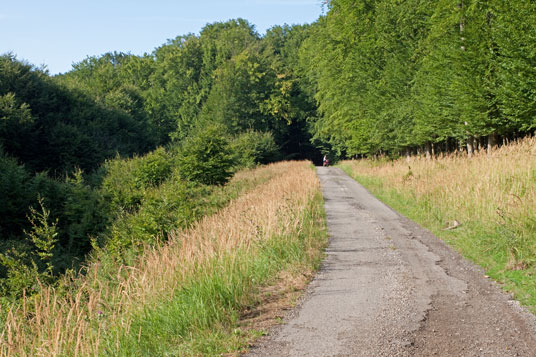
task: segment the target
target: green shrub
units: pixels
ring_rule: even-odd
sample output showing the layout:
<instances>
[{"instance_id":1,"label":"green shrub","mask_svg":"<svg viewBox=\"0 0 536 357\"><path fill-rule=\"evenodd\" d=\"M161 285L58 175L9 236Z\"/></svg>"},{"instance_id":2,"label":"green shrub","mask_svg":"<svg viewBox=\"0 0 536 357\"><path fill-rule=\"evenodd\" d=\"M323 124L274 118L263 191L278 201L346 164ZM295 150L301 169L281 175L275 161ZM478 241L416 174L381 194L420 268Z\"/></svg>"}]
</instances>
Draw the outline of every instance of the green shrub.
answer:
<instances>
[{"instance_id":1,"label":"green shrub","mask_svg":"<svg viewBox=\"0 0 536 357\"><path fill-rule=\"evenodd\" d=\"M43 199L39 197L38 202L40 207L37 209L31 207L28 217L31 227L28 231L25 231L25 239L22 241L14 241L9 249L0 253L0 264L3 268L3 277L0 281L0 291L4 297L15 299L20 298L25 290L29 294L39 291L39 283L50 284L54 282L54 268L53 263L55 246L58 240L57 224L57 220L51 222L50 215L50 211L46 209L43 203Z\"/></svg>"},{"instance_id":2,"label":"green shrub","mask_svg":"<svg viewBox=\"0 0 536 357\"><path fill-rule=\"evenodd\" d=\"M38 196L42 197L46 202L51 217L55 219L61 217L64 207L64 203L70 191L69 184L50 178L46 173L30 174L23 165L18 164L16 160L0 152L0 235L3 240L20 240L25 236L23 232L31 227L31 225L27 218L30 214L30 206L38 207Z\"/></svg>"},{"instance_id":3,"label":"green shrub","mask_svg":"<svg viewBox=\"0 0 536 357\"><path fill-rule=\"evenodd\" d=\"M198 129L193 136L184 141L178 152L177 165L180 175L183 179L207 185L223 185L229 180L233 173L232 169L234 162L229 140L227 138L225 128L220 125L212 124L206 127Z\"/></svg>"},{"instance_id":4,"label":"green shrub","mask_svg":"<svg viewBox=\"0 0 536 357\"><path fill-rule=\"evenodd\" d=\"M265 164L279 160L281 158L281 154L277 145L273 137L272 133L252 131L253 130L238 135L231 143L232 150L235 156L235 161L238 167L245 167L250 168L260 164Z\"/></svg>"},{"instance_id":5,"label":"green shrub","mask_svg":"<svg viewBox=\"0 0 536 357\"><path fill-rule=\"evenodd\" d=\"M113 160L108 160L104 165L106 173L103 179L102 184L101 191L106 200L110 202L111 208L113 212L120 212L122 211L131 212L136 210L145 194L145 190L151 187L156 186L167 179L172 174L172 163L170 157L163 148L159 148L154 151L142 157L136 157L128 159L117 158Z\"/></svg>"},{"instance_id":6,"label":"green shrub","mask_svg":"<svg viewBox=\"0 0 536 357\"><path fill-rule=\"evenodd\" d=\"M135 175L138 186L143 187L157 186L169 178L172 173L172 164L170 155L162 148L158 148L155 150L140 158L137 166L135 169Z\"/></svg>"},{"instance_id":7,"label":"green shrub","mask_svg":"<svg viewBox=\"0 0 536 357\"><path fill-rule=\"evenodd\" d=\"M40 211L32 207L30 209L30 214L28 218L32 227L29 231L25 231L25 234L35 247L35 252L39 258L42 265L44 265L44 270L40 277L45 278L44 282L50 283L53 276L53 251L55 246L58 241L57 236L58 236L57 227L58 220L57 219L51 223L49 222L50 218L50 211L45 208L42 197L39 197L38 203L39 201Z\"/></svg>"},{"instance_id":8,"label":"green shrub","mask_svg":"<svg viewBox=\"0 0 536 357\"><path fill-rule=\"evenodd\" d=\"M23 290L28 294L38 291L38 288L36 279L39 275L37 266L32 258L31 248L26 244L18 242L11 242L15 244L7 250L0 252L0 266L2 270L2 279L0 279L0 295L8 301L15 300L23 296Z\"/></svg>"},{"instance_id":9,"label":"green shrub","mask_svg":"<svg viewBox=\"0 0 536 357\"><path fill-rule=\"evenodd\" d=\"M16 160L8 157L0 151L0 237L5 240L16 234L22 233L22 228L27 226L26 216L30 202L31 193L27 189L27 184L30 180L30 176L23 166L18 164Z\"/></svg>"},{"instance_id":10,"label":"green shrub","mask_svg":"<svg viewBox=\"0 0 536 357\"><path fill-rule=\"evenodd\" d=\"M176 175L158 187L146 191L146 195L142 200L138 211L118 218L111 227L106 244L107 253L122 259L126 249L138 249L144 244L155 244L157 239L166 240L169 232L178 228L186 226L205 214L210 205L206 198L210 195L212 189L208 186L201 186L194 183L181 180Z\"/></svg>"},{"instance_id":11,"label":"green shrub","mask_svg":"<svg viewBox=\"0 0 536 357\"><path fill-rule=\"evenodd\" d=\"M111 218L110 205L106 202L98 191L90 187L85 181L82 176L82 171L74 172L72 177L66 179L66 186L68 191L63 202L63 208L61 214L58 216L60 225L60 245L61 251L55 262L55 266L62 270L72 267L74 262L78 263L83 262L84 256L90 252L91 248L91 237L95 237L105 230L112 220Z\"/></svg>"}]
</instances>

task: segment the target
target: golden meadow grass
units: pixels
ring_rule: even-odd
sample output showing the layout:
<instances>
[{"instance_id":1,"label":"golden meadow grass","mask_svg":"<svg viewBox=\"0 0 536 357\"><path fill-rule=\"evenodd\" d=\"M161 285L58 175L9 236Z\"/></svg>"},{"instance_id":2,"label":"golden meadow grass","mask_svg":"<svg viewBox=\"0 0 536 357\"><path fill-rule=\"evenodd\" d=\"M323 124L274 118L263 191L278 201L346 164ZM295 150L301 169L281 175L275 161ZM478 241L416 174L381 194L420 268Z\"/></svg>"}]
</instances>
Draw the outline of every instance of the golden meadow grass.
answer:
<instances>
[{"instance_id":1,"label":"golden meadow grass","mask_svg":"<svg viewBox=\"0 0 536 357\"><path fill-rule=\"evenodd\" d=\"M246 174L250 177L266 175L269 170L274 178L238 198L221 211L194 224L191 228L173 233L168 243L158 248L148 248L135 266L119 266L115 273L103 278L99 272L99 262L92 263L86 275L69 284L74 287L62 292L44 287L40 295L25 298L19 308L9 312L1 337L1 355L63 355L82 356L108 354L115 355L144 354L155 349L154 343L143 341L146 335L151 336L152 331L144 330L150 318L162 319L166 316L155 317L152 311L168 311L182 296L202 305L204 299L211 299L213 295L226 294L210 286L210 292L196 299L194 288L213 276L229 281L233 290L236 281L250 286L244 288L245 295L236 294L236 299L252 301L250 296L257 284L249 278L227 276L219 277L218 272L249 272L259 262L246 257L253 257L270 248L285 254L287 248L276 244L279 238L285 240L300 239L306 241L304 252L309 257L318 259L322 245L303 238L303 232L310 230L322 217L318 204L312 218L311 213L312 202L319 197L319 183L309 163L292 163L286 162L268 166ZM196 329L188 327L187 333L191 335L203 330L202 326ZM178 344L190 337L178 336L173 342ZM174 350L195 354L197 350L182 350L178 347ZM180 323L187 324L196 317L192 315ZM150 349L137 350L137 343ZM242 301L230 302L240 308Z\"/></svg>"},{"instance_id":2,"label":"golden meadow grass","mask_svg":"<svg viewBox=\"0 0 536 357\"><path fill-rule=\"evenodd\" d=\"M470 159L465 154L452 154L428 160L424 157L403 158L393 161L380 161L364 160L343 162L342 167L370 190L396 209L416 220L455 246L464 254L489 270L499 280L506 283L528 305L536 306L536 289L534 276L536 263L536 138L529 138L493 151L489 157L483 150ZM461 225L454 229L455 221Z\"/></svg>"}]
</instances>

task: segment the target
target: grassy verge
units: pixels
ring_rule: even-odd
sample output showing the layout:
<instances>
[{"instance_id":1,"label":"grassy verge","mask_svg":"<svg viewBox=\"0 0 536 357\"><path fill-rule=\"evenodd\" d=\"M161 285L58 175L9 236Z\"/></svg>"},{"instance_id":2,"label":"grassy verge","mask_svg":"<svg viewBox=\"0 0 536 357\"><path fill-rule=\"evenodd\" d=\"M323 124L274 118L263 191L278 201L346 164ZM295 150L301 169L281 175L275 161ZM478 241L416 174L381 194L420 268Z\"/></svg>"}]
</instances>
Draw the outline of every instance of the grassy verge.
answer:
<instances>
[{"instance_id":1,"label":"grassy verge","mask_svg":"<svg viewBox=\"0 0 536 357\"><path fill-rule=\"evenodd\" d=\"M204 218L187 229L174 232L167 243L160 247L147 247L141 259L131 266L119 266L113 275L103 278L98 261L91 266L83 280L77 283L78 289L70 293L59 295L54 290L43 288L41 296L34 297L18 310L9 314L2 338L2 354L19 355L41 353L48 355L208 355L232 352L245 348L254 333L239 328L240 313L258 301L260 288L275 281L282 271L298 273L312 269L319 262L326 239L322 202L317 177L307 163L281 163L274 167L281 174L236 199L216 214Z\"/></svg>"},{"instance_id":2,"label":"grassy verge","mask_svg":"<svg viewBox=\"0 0 536 357\"><path fill-rule=\"evenodd\" d=\"M239 247L232 251L216 251L216 256L194 270L184 283L168 298L155 303L131 316L131 323L127 334L119 333L120 339L116 340L114 330L109 336L105 350L107 354L128 356L135 355L217 355L243 350L254 335L263 331L245 331L239 328L241 312L246 308L254 305L259 297L257 293L260 286L273 283L278 275L283 271L298 273L310 271L319 261L324 242L319 219L321 200L318 195L307 208L292 218L303 222L303 228L298 231L292 231L264 238L247 247Z\"/></svg>"},{"instance_id":3,"label":"grassy verge","mask_svg":"<svg viewBox=\"0 0 536 357\"><path fill-rule=\"evenodd\" d=\"M341 167L380 199L398 211L430 230L465 256L486 269L488 275L500 283L504 289L513 293L516 299L536 313L536 158L536 139L532 139L499 149L490 158L482 152L471 159L454 155L435 159L431 161L421 158L402 159L392 162L369 161L365 160L342 162Z\"/></svg>"}]
</instances>

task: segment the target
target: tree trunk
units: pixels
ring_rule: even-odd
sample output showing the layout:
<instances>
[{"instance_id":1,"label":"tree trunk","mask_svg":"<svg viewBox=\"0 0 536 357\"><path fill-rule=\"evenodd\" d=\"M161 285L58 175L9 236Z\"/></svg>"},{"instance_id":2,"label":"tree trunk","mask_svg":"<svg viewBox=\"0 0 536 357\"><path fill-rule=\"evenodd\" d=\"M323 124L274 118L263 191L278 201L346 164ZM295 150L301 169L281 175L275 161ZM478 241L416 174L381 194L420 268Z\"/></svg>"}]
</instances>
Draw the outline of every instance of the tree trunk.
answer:
<instances>
[{"instance_id":1,"label":"tree trunk","mask_svg":"<svg viewBox=\"0 0 536 357\"><path fill-rule=\"evenodd\" d=\"M427 142L425 145L425 149L426 159L429 160L431 159L432 151L432 146L430 142Z\"/></svg>"},{"instance_id":2,"label":"tree trunk","mask_svg":"<svg viewBox=\"0 0 536 357\"><path fill-rule=\"evenodd\" d=\"M474 151L475 141L473 136L469 136L467 139L467 149L468 157L471 158L472 158Z\"/></svg>"},{"instance_id":3,"label":"tree trunk","mask_svg":"<svg viewBox=\"0 0 536 357\"><path fill-rule=\"evenodd\" d=\"M493 133L488 135L487 148L487 154L490 155L493 149L496 147L497 143L498 137L496 133Z\"/></svg>"}]
</instances>

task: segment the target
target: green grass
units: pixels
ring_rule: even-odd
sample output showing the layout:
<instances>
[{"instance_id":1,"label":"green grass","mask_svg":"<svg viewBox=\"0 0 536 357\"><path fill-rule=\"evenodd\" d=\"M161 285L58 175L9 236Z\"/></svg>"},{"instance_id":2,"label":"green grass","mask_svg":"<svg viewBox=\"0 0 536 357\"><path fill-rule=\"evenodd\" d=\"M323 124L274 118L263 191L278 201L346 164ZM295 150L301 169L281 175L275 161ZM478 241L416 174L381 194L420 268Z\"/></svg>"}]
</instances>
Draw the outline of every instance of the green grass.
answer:
<instances>
[{"instance_id":1,"label":"green grass","mask_svg":"<svg viewBox=\"0 0 536 357\"><path fill-rule=\"evenodd\" d=\"M56 288L43 287L41 295L26 296L20 307L7 315L0 345L2 355L29 355L37 353L52 355L107 355L142 356L165 355L217 355L245 350L252 338L260 335L263 331L247 330L240 318L242 314L255 308L265 297L263 291L280 288L282 282L302 282L318 266L327 240L323 202L315 173L302 163L282 163L245 173L228 186L218 189L202 198L224 205L229 202L226 208L183 230L172 232L170 240L164 244L144 245L140 256L135 249L125 249L133 256L123 256L124 260L130 260L134 263L128 266L105 254L106 250L99 251L94 255L101 258L88 265L86 275L67 275Z\"/></svg>"},{"instance_id":2,"label":"green grass","mask_svg":"<svg viewBox=\"0 0 536 357\"><path fill-rule=\"evenodd\" d=\"M291 236L278 236L259 243L252 251L237 251L219 255L195 273L174 295L170 300L162 300L145 309L136 316L131 316L132 322L128 333L124 333L124 327L110 331L103 345L103 354L116 356L217 355L244 350L252 337L258 336L261 332L255 330L245 333L238 329L239 315L246 307L255 305L258 300L257 292L260 286L273 283L281 271L298 271L304 268L315 269L319 267L322 255L322 250L327 242L322 196L318 193L307 211L299 219L303 220L305 229Z\"/></svg>"}]
</instances>

